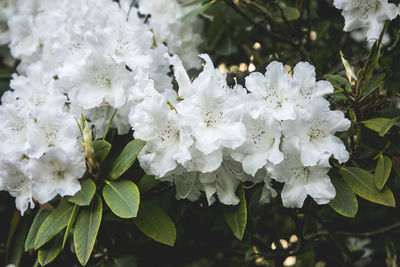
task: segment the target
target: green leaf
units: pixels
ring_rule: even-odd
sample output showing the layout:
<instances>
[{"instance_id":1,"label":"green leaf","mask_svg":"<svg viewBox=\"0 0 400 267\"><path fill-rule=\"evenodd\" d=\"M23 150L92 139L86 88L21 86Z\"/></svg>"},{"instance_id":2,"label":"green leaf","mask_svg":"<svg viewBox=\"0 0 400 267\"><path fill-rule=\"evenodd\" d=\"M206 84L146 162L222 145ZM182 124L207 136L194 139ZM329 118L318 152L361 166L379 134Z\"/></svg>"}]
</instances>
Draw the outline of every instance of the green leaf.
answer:
<instances>
[{"instance_id":1,"label":"green leaf","mask_svg":"<svg viewBox=\"0 0 400 267\"><path fill-rule=\"evenodd\" d=\"M49 243L39 249L38 254L38 260L41 265L44 266L52 262L57 256L60 252L62 247L62 238L60 235L56 235Z\"/></svg>"},{"instance_id":2,"label":"green leaf","mask_svg":"<svg viewBox=\"0 0 400 267\"><path fill-rule=\"evenodd\" d=\"M386 73L382 73L375 75L365 82L361 88L362 93L362 97L360 100L360 102L365 99L365 98L376 90L383 82L386 76Z\"/></svg>"},{"instance_id":3,"label":"green leaf","mask_svg":"<svg viewBox=\"0 0 400 267\"><path fill-rule=\"evenodd\" d=\"M90 203L96 191L96 186L93 181L89 178L84 178L80 180L81 186L81 190L79 191L73 196L68 199L68 201L74 204L81 206L86 206L90 205Z\"/></svg>"},{"instance_id":4,"label":"green leaf","mask_svg":"<svg viewBox=\"0 0 400 267\"><path fill-rule=\"evenodd\" d=\"M13 238L13 240L11 248L9 254L9 264L13 264L17 267L19 267L21 262L22 257L24 253L24 243L26 239L26 237L28 233L31 221L29 220L31 219L26 216L22 218L17 230Z\"/></svg>"},{"instance_id":5,"label":"green leaf","mask_svg":"<svg viewBox=\"0 0 400 267\"><path fill-rule=\"evenodd\" d=\"M331 75L327 74L326 76L325 74L325 79L331 83L333 87L339 90L342 90L351 91L351 86L349 81L347 78L337 75Z\"/></svg>"},{"instance_id":6,"label":"green leaf","mask_svg":"<svg viewBox=\"0 0 400 267\"><path fill-rule=\"evenodd\" d=\"M133 182L128 180L122 181L104 181L107 183L103 189L103 196L105 201L112 211L113 213L122 218L131 218L136 217L139 208L140 196L139 191L137 187Z\"/></svg>"},{"instance_id":7,"label":"green leaf","mask_svg":"<svg viewBox=\"0 0 400 267\"><path fill-rule=\"evenodd\" d=\"M62 244L62 249L64 249L64 247L70 232L73 226L77 215L79 210L79 206L77 205L75 205L72 213L71 214L64 236Z\"/></svg>"},{"instance_id":8,"label":"green leaf","mask_svg":"<svg viewBox=\"0 0 400 267\"><path fill-rule=\"evenodd\" d=\"M393 126L398 124L399 122L400 124L400 116L395 118L394 118L389 121L384 125L379 133L379 134L382 138Z\"/></svg>"},{"instance_id":9,"label":"green leaf","mask_svg":"<svg viewBox=\"0 0 400 267\"><path fill-rule=\"evenodd\" d=\"M363 75L364 77L364 81L366 81L370 79L378 63L380 57L380 53L382 41L385 32L388 26L389 21L388 20L385 24L384 28L381 33L379 38L374 44L370 51L367 62L364 68L364 72L359 75ZM358 77L360 81L360 79L362 77Z\"/></svg>"},{"instance_id":10,"label":"green leaf","mask_svg":"<svg viewBox=\"0 0 400 267\"><path fill-rule=\"evenodd\" d=\"M139 139L135 139L127 144L126 146L116 160L113 165L110 172L110 179L113 180L117 179L133 165L135 161L137 156L145 145L147 143L144 141Z\"/></svg>"},{"instance_id":11,"label":"green leaf","mask_svg":"<svg viewBox=\"0 0 400 267\"><path fill-rule=\"evenodd\" d=\"M134 222L139 229L150 238L151 238L159 242L170 246L174 245L176 238L176 228L174 223L167 213L159 207L159 206L155 201L149 200L142 200L140 204L138 215L134 220Z\"/></svg>"},{"instance_id":12,"label":"green leaf","mask_svg":"<svg viewBox=\"0 0 400 267\"><path fill-rule=\"evenodd\" d=\"M181 20L183 22L188 19L196 16L204 12L209 8L213 5L212 4L217 0L212 0L212 1L202 6L191 11L182 17Z\"/></svg>"},{"instance_id":13,"label":"green leaf","mask_svg":"<svg viewBox=\"0 0 400 267\"><path fill-rule=\"evenodd\" d=\"M375 170L374 179L376 187L380 190L383 188L386 183L386 182L389 177L391 170L392 166L392 162L390 158L381 154L380 153L377 165Z\"/></svg>"},{"instance_id":14,"label":"green leaf","mask_svg":"<svg viewBox=\"0 0 400 267\"><path fill-rule=\"evenodd\" d=\"M35 241L34 246L35 250L39 248L54 237L58 233L66 227L68 223L74 208L74 205L73 205L67 201L64 201L46 217L39 229Z\"/></svg>"},{"instance_id":15,"label":"green leaf","mask_svg":"<svg viewBox=\"0 0 400 267\"><path fill-rule=\"evenodd\" d=\"M390 120L391 119L385 118L375 118L366 121L362 121L362 122L365 126L366 127L378 133L380 133L383 128Z\"/></svg>"},{"instance_id":16,"label":"green leaf","mask_svg":"<svg viewBox=\"0 0 400 267\"><path fill-rule=\"evenodd\" d=\"M348 185L343 181L339 179L335 178L331 179L336 191L336 197L329 203L330 207L340 214L347 217L353 217L357 214L358 208L358 202L356 197L354 193Z\"/></svg>"},{"instance_id":17,"label":"green leaf","mask_svg":"<svg viewBox=\"0 0 400 267\"><path fill-rule=\"evenodd\" d=\"M283 6L281 12L281 10L278 11L273 13L273 18L276 22L280 23L284 22L284 19L285 18L288 21L295 20L299 18L300 18L300 13L298 9L293 7ZM282 13L283 11L283 17L282 14Z\"/></svg>"},{"instance_id":18,"label":"green leaf","mask_svg":"<svg viewBox=\"0 0 400 267\"><path fill-rule=\"evenodd\" d=\"M240 201L238 205L234 206L223 205L223 213L226 221L236 238L237 238L242 241L245 230L247 222L247 211L245 195L244 190L242 185L241 185L238 190L238 194Z\"/></svg>"},{"instance_id":19,"label":"green leaf","mask_svg":"<svg viewBox=\"0 0 400 267\"><path fill-rule=\"evenodd\" d=\"M96 195L89 207L84 207L78 215L75 226L73 235L74 241L74 245L76 254L79 261L82 265L86 265L89 259L93 249L99 229L101 223L102 215L102 201L99 195Z\"/></svg>"},{"instance_id":20,"label":"green leaf","mask_svg":"<svg viewBox=\"0 0 400 267\"><path fill-rule=\"evenodd\" d=\"M340 171L341 175L345 181L354 192L361 197L372 202L378 203L386 206L395 207L395 200L392 191L385 185L380 192L376 187L374 180L374 176L370 173L362 169L353 167L343 167Z\"/></svg>"},{"instance_id":21,"label":"green leaf","mask_svg":"<svg viewBox=\"0 0 400 267\"><path fill-rule=\"evenodd\" d=\"M39 229L45 219L50 213L51 212L47 210L40 208L42 209L39 209L35 217L29 230L28 234L26 238L24 248L25 246L25 252L26 252L31 249L34 249L34 243Z\"/></svg>"},{"instance_id":22,"label":"green leaf","mask_svg":"<svg viewBox=\"0 0 400 267\"><path fill-rule=\"evenodd\" d=\"M127 255L117 258L114 259L109 267L137 267L138 265L136 257L132 255Z\"/></svg>"},{"instance_id":23,"label":"green leaf","mask_svg":"<svg viewBox=\"0 0 400 267\"><path fill-rule=\"evenodd\" d=\"M138 186L139 188L140 193L144 193L150 190L154 187L158 185L160 182L160 180L155 179L155 176L145 174L140 181Z\"/></svg>"},{"instance_id":24,"label":"green leaf","mask_svg":"<svg viewBox=\"0 0 400 267\"><path fill-rule=\"evenodd\" d=\"M111 149L111 144L108 142L104 140L96 140L93 144L93 148L97 159L100 164L102 163L109 153Z\"/></svg>"}]
</instances>

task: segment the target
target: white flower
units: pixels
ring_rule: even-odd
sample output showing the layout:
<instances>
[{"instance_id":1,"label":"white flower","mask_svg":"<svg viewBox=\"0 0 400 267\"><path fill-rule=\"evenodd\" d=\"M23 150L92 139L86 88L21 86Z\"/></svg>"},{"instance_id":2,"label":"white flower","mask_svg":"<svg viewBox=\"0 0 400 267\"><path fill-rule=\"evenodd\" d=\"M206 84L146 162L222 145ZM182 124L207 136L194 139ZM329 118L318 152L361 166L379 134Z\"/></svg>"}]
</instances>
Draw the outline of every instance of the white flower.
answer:
<instances>
[{"instance_id":1,"label":"white flower","mask_svg":"<svg viewBox=\"0 0 400 267\"><path fill-rule=\"evenodd\" d=\"M11 156L12 160L0 160L0 190L5 190L9 192L13 196L16 198L15 201L17 209L21 211L21 215L23 215L27 208L30 206L31 210L35 206L32 198L32 180L30 179L24 174L23 169L26 164L27 160L17 156L17 158L12 158L15 156ZM10 158L10 155L7 156Z\"/></svg>"},{"instance_id":2,"label":"white flower","mask_svg":"<svg viewBox=\"0 0 400 267\"><path fill-rule=\"evenodd\" d=\"M178 79L179 87L179 96L185 98L176 107L179 114L181 114L190 129L192 134L196 140L195 147L204 154L209 154L224 147L233 149L241 145L245 139L245 127L240 121L243 104L240 103L240 96L228 87L224 75L220 74L214 67L210 59L207 55L202 55L206 62L203 72L191 83L181 83Z\"/></svg>"},{"instance_id":3,"label":"white flower","mask_svg":"<svg viewBox=\"0 0 400 267\"><path fill-rule=\"evenodd\" d=\"M84 109L89 109L100 106L102 104L109 104L117 109L125 103L127 97L126 90L133 82L132 76L123 63L118 64L112 60L109 56L94 52L84 64L76 66L74 70L60 78L65 79L71 83L71 87L67 91L71 101L81 105Z\"/></svg>"},{"instance_id":4,"label":"white flower","mask_svg":"<svg viewBox=\"0 0 400 267\"><path fill-rule=\"evenodd\" d=\"M242 163L245 172L253 176L255 175L257 171L266 165L268 160L273 163L276 164L282 161L284 155L280 152L279 148L281 137L281 128L279 124L270 113L265 112L257 118L252 118L249 114L245 114L243 118L243 122L246 128L246 141L239 147L231 151L230 153L233 159Z\"/></svg>"},{"instance_id":5,"label":"white flower","mask_svg":"<svg viewBox=\"0 0 400 267\"><path fill-rule=\"evenodd\" d=\"M159 179L165 181L169 181L175 185L176 193L176 199L180 200L181 199L187 199L191 201L195 201L198 200L201 194L202 185L199 179L199 172L188 172L182 166L178 166L176 169L170 172L165 176Z\"/></svg>"},{"instance_id":6,"label":"white flower","mask_svg":"<svg viewBox=\"0 0 400 267\"><path fill-rule=\"evenodd\" d=\"M334 5L339 9L343 9L342 14L345 19L345 25L343 30L349 32L357 29L366 28L366 38L369 40L377 40L383 28L385 20L393 20L397 15L397 8L394 4L390 3L386 0L334 0Z\"/></svg>"},{"instance_id":7,"label":"white flower","mask_svg":"<svg viewBox=\"0 0 400 267\"><path fill-rule=\"evenodd\" d=\"M179 55L187 69L200 67L200 61L198 58L198 49L204 40L201 36L202 26L202 21L196 17L190 18L185 21L181 21L182 17L198 6L196 5L192 5L188 7L184 7L176 0L170 0L167 6L163 0L140 0L138 3L138 9L141 14L151 15L147 19L149 24L152 29L156 41L160 43L166 43L170 52Z\"/></svg>"},{"instance_id":8,"label":"white flower","mask_svg":"<svg viewBox=\"0 0 400 267\"><path fill-rule=\"evenodd\" d=\"M80 184L78 181L84 174L86 170L85 162L83 156L75 155L70 155L61 149L55 148L47 152L38 159L31 159L25 168L29 178L31 178L34 184L33 197L40 203L45 203L53 199L58 193L61 197L68 195L73 195L81 189Z\"/></svg>"},{"instance_id":9,"label":"white flower","mask_svg":"<svg viewBox=\"0 0 400 267\"><path fill-rule=\"evenodd\" d=\"M83 157L83 153L77 139L80 135L78 125L72 114L64 112L57 112L57 110L42 109L42 110L29 120L27 124L27 140L30 146L29 150L26 153L29 157L38 158L47 151L54 147L60 148L64 151L70 154L77 154L81 153L81 157Z\"/></svg>"},{"instance_id":10,"label":"white flower","mask_svg":"<svg viewBox=\"0 0 400 267\"><path fill-rule=\"evenodd\" d=\"M170 171L176 168L178 163L182 164L191 159L189 148L193 143L193 140L188 132L184 128L184 123L182 117L168 105L168 101L160 95L145 100L133 109L130 115L130 122L134 130L134 137L141 139L146 141L146 145L138 157L141 164L146 172L161 177Z\"/></svg>"},{"instance_id":11,"label":"white flower","mask_svg":"<svg viewBox=\"0 0 400 267\"><path fill-rule=\"evenodd\" d=\"M330 83L326 81L320 81L316 82L315 73L315 68L310 64L306 62L299 62L294 68L293 80L296 80L299 85L299 89L296 100L296 106L301 109L306 109L310 105L312 105L312 101L316 99L320 102L323 98L321 97L327 94L333 93L334 89Z\"/></svg>"},{"instance_id":12,"label":"white flower","mask_svg":"<svg viewBox=\"0 0 400 267\"><path fill-rule=\"evenodd\" d=\"M209 173L201 173L199 178L205 192L209 205L213 204L215 200L214 194L217 195L220 202L226 205L236 205L239 203L239 199L236 195L235 192L237 188L241 181L246 181L249 177L243 170L240 163L228 158L226 158L217 170Z\"/></svg>"},{"instance_id":13,"label":"white flower","mask_svg":"<svg viewBox=\"0 0 400 267\"><path fill-rule=\"evenodd\" d=\"M339 138L335 136L335 133L339 131L345 131L350 127L351 123L348 119L344 118L343 112L339 111L333 111L329 110L326 101L315 101L307 108L307 117L305 114L295 120L285 121L283 124L283 132L285 139L289 139L293 140L293 144L301 150L301 162L306 166L314 166L323 162L325 166L329 166L328 159L332 154L340 163L347 162L349 155L343 143Z\"/></svg>"},{"instance_id":14,"label":"white flower","mask_svg":"<svg viewBox=\"0 0 400 267\"><path fill-rule=\"evenodd\" d=\"M336 191L332 184L328 175L329 168L324 166L316 165L312 167L307 167L303 165L300 156L300 151L296 149L295 144L286 141L283 146L283 151L285 155L285 159L280 164L274 165L271 164L268 168L272 178L279 182L285 183L281 195L284 207L301 208L307 195L309 195L319 204L326 204L335 197Z\"/></svg>"},{"instance_id":15,"label":"white flower","mask_svg":"<svg viewBox=\"0 0 400 267\"><path fill-rule=\"evenodd\" d=\"M246 77L246 87L251 93L249 96L255 101L252 107L254 116L257 116L265 110L269 112L278 120L282 120L295 119L296 115L295 110L295 101L298 90L298 86L288 75L288 73L281 63L274 61L267 66L265 76L255 71Z\"/></svg>"},{"instance_id":16,"label":"white flower","mask_svg":"<svg viewBox=\"0 0 400 267\"><path fill-rule=\"evenodd\" d=\"M29 144L26 138L26 123L27 123L25 115L13 105L9 104L0 106L0 155L6 156L11 154L20 153L24 153L29 148Z\"/></svg>"}]
</instances>

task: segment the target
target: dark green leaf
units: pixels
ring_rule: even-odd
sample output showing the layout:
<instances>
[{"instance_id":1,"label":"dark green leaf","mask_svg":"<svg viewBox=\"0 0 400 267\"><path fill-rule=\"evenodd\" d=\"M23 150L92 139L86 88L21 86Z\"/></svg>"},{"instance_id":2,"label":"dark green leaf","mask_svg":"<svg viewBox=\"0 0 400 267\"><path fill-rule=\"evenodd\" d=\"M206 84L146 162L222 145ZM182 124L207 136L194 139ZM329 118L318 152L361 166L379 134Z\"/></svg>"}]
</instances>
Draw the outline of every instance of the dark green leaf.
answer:
<instances>
[{"instance_id":1,"label":"dark green leaf","mask_svg":"<svg viewBox=\"0 0 400 267\"><path fill-rule=\"evenodd\" d=\"M82 208L81 212L78 214L74 230L74 236L73 234L75 250L77 257L79 261L82 265L86 265L89 259L93 249L99 229L101 223L102 213L102 201L99 195L96 195L93 200L90 206Z\"/></svg>"},{"instance_id":2,"label":"dark green leaf","mask_svg":"<svg viewBox=\"0 0 400 267\"><path fill-rule=\"evenodd\" d=\"M379 154L378 162L375 171L374 178L376 187L380 190L383 188L386 183L386 182L389 177L391 170L392 166L392 162L390 158L381 154L380 156Z\"/></svg>"},{"instance_id":3,"label":"dark green leaf","mask_svg":"<svg viewBox=\"0 0 400 267\"><path fill-rule=\"evenodd\" d=\"M77 205L82 206L88 206L90 203L94 195L96 190L96 186L93 181L89 178L84 178L80 180L81 186L81 190L79 191L73 196L68 199L68 201Z\"/></svg>"},{"instance_id":4,"label":"dark green leaf","mask_svg":"<svg viewBox=\"0 0 400 267\"><path fill-rule=\"evenodd\" d=\"M223 205L223 213L226 221L236 238L237 238L242 241L245 230L247 222L247 209L245 195L244 190L242 185L240 185L238 189L238 194L240 201L238 205L234 206Z\"/></svg>"},{"instance_id":5,"label":"dark green leaf","mask_svg":"<svg viewBox=\"0 0 400 267\"><path fill-rule=\"evenodd\" d=\"M299 18L300 18L300 14L299 10L293 7L284 6L283 8L282 6L282 12L279 9L279 11L273 13L273 18L276 22L280 23L284 22L284 19L285 18L288 21L295 20ZM283 15L282 17L282 13L284 14Z\"/></svg>"},{"instance_id":6,"label":"dark green leaf","mask_svg":"<svg viewBox=\"0 0 400 267\"><path fill-rule=\"evenodd\" d=\"M174 223L167 213L159 207L155 201L147 200L142 200L140 204L138 215L134 220L134 222L139 229L145 234L149 237L159 242L170 246L174 245L176 238L176 228Z\"/></svg>"},{"instance_id":7,"label":"dark green leaf","mask_svg":"<svg viewBox=\"0 0 400 267\"><path fill-rule=\"evenodd\" d=\"M345 181L356 194L365 199L376 203L392 207L395 207L395 200L392 191L385 185L380 192L376 187L374 180L374 176L370 173L362 169L353 167L343 167L340 171L341 175Z\"/></svg>"},{"instance_id":8,"label":"dark green leaf","mask_svg":"<svg viewBox=\"0 0 400 267\"><path fill-rule=\"evenodd\" d=\"M62 249L64 249L64 247L70 232L73 226L77 215L79 210L79 206L77 205L75 205L72 213L71 214L64 236L62 244Z\"/></svg>"},{"instance_id":9,"label":"dark green leaf","mask_svg":"<svg viewBox=\"0 0 400 267\"><path fill-rule=\"evenodd\" d=\"M104 140L96 140L93 144L93 148L95 152L95 155L97 159L100 164L102 163L109 153L111 149L111 144L108 142Z\"/></svg>"},{"instance_id":10,"label":"dark green leaf","mask_svg":"<svg viewBox=\"0 0 400 267\"><path fill-rule=\"evenodd\" d=\"M46 217L39 229L35 240L34 247L36 250L42 246L51 239L58 233L66 227L69 221L71 215L74 209L74 205L68 202L69 201L64 201Z\"/></svg>"},{"instance_id":11,"label":"dark green leaf","mask_svg":"<svg viewBox=\"0 0 400 267\"><path fill-rule=\"evenodd\" d=\"M133 182L128 180L122 181L106 181L106 185L103 189L103 196L105 201L110 208L113 212L113 213L122 218L131 218L136 217L139 208L140 196L139 191L137 187Z\"/></svg>"},{"instance_id":12,"label":"dark green leaf","mask_svg":"<svg viewBox=\"0 0 400 267\"><path fill-rule=\"evenodd\" d=\"M181 20L182 22L188 19L196 16L203 13L204 12L209 8L213 5L212 4L217 0L212 0L212 1L206 4L201 6L201 7L195 9L190 12L182 17Z\"/></svg>"},{"instance_id":13,"label":"dark green leaf","mask_svg":"<svg viewBox=\"0 0 400 267\"><path fill-rule=\"evenodd\" d=\"M10 253L9 262L11 264L15 265L16 267L20 266L21 259L24 253L24 243L29 230L30 220L28 217L23 217L15 234L13 240Z\"/></svg>"},{"instance_id":14,"label":"dark green leaf","mask_svg":"<svg viewBox=\"0 0 400 267\"><path fill-rule=\"evenodd\" d=\"M351 86L349 81L347 78L337 75L325 75L325 79L331 83L333 87L339 90L342 90L351 91Z\"/></svg>"},{"instance_id":15,"label":"dark green leaf","mask_svg":"<svg viewBox=\"0 0 400 267\"><path fill-rule=\"evenodd\" d=\"M331 180L336 190L336 197L329 203L330 207L340 214L347 217L355 217L356 214L358 210L358 202L356 197L354 193L351 189L346 183L339 179L335 178L331 179Z\"/></svg>"},{"instance_id":16,"label":"dark green leaf","mask_svg":"<svg viewBox=\"0 0 400 267\"><path fill-rule=\"evenodd\" d=\"M34 219L30 228L27 236L25 242L25 251L27 251L31 249L34 249L34 244L36 237L38 231L40 227L45 219L50 213L50 211L40 208L37 213Z\"/></svg>"},{"instance_id":17,"label":"dark green leaf","mask_svg":"<svg viewBox=\"0 0 400 267\"><path fill-rule=\"evenodd\" d=\"M362 121L362 122L365 126L366 127L378 133L380 133L383 128L390 120L391 119L385 118L375 118L366 121Z\"/></svg>"},{"instance_id":18,"label":"dark green leaf","mask_svg":"<svg viewBox=\"0 0 400 267\"><path fill-rule=\"evenodd\" d=\"M155 176L145 174L140 181L138 186L139 188L140 193L144 193L150 190L154 187L158 185L160 182L160 180L155 179Z\"/></svg>"},{"instance_id":19,"label":"dark green leaf","mask_svg":"<svg viewBox=\"0 0 400 267\"><path fill-rule=\"evenodd\" d=\"M395 118L394 118L387 122L382 128L379 133L379 134L382 138L393 126L398 124L399 122L400 124L400 116Z\"/></svg>"},{"instance_id":20,"label":"dark green leaf","mask_svg":"<svg viewBox=\"0 0 400 267\"><path fill-rule=\"evenodd\" d=\"M385 73L381 73L372 77L367 81L364 84L361 88L362 94L362 98L359 100L361 101L376 90L383 82L386 76L386 74Z\"/></svg>"},{"instance_id":21,"label":"dark green leaf","mask_svg":"<svg viewBox=\"0 0 400 267\"><path fill-rule=\"evenodd\" d=\"M135 161L137 156L145 145L147 143L144 141L139 139L135 139L127 144L126 146L116 160L113 165L109 175L110 179L113 180L117 179L133 165Z\"/></svg>"},{"instance_id":22,"label":"dark green leaf","mask_svg":"<svg viewBox=\"0 0 400 267\"><path fill-rule=\"evenodd\" d=\"M137 260L135 256L130 255L127 255L117 258L114 259L109 267L134 267L138 266Z\"/></svg>"},{"instance_id":23,"label":"dark green leaf","mask_svg":"<svg viewBox=\"0 0 400 267\"><path fill-rule=\"evenodd\" d=\"M44 266L52 262L57 256L60 252L62 247L62 238L60 235L56 235L51 241L39 249L38 254L38 260L41 265Z\"/></svg>"}]
</instances>

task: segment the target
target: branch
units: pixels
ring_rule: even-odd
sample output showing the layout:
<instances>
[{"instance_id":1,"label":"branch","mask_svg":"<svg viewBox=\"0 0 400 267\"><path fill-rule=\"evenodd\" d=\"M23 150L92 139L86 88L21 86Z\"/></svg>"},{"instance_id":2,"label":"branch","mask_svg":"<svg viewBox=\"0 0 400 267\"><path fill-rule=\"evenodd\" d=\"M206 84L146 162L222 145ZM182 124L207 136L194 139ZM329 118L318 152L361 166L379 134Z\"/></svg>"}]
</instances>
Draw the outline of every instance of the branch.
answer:
<instances>
[{"instance_id":1,"label":"branch","mask_svg":"<svg viewBox=\"0 0 400 267\"><path fill-rule=\"evenodd\" d=\"M332 234L342 236L365 237L370 237L386 233L387 232L400 228L400 222L393 224L373 231L358 233L348 232L344 232L340 231ZM322 231L310 234L304 236L304 240L312 240L321 237L330 235L329 234L329 232L324 230L325 231Z\"/></svg>"},{"instance_id":2,"label":"branch","mask_svg":"<svg viewBox=\"0 0 400 267\"><path fill-rule=\"evenodd\" d=\"M224 0L225 3L233 9L241 16L250 23L258 29L263 32L273 40L289 44L290 45L300 53L302 57L311 63L312 63L312 61L308 51L305 50L303 46L302 46L290 39L269 30L261 24L260 24L256 22L244 12L239 8L230 0Z\"/></svg>"}]
</instances>

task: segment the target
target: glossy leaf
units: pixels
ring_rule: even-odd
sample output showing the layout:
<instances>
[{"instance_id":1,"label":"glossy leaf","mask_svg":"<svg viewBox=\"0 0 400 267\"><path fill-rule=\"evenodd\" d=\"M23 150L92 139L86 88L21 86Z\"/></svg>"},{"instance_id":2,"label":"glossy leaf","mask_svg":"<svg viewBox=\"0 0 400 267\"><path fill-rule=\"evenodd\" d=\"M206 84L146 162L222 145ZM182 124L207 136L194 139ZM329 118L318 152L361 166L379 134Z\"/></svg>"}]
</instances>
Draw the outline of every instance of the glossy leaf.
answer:
<instances>
[{"instance_id":1,"label":"glossy leaf","mask_svg":"<svg viewBox=\"0 0 400 267\"><path fill-rule=\"evenodd\" d=\"M86 265L89 259L93 249L98 232L100 227L102 216L102 201L100 196L96 195L93 200L90 206L82 208L80 212L77 217L73 235L75 251L79 261L82 265Z\"/></svg>"},{"instance_id":2,"label":"glossy leaf","mask_svg":"<svg viewBox=\"0 0 400 267\"><path fill-rule=\"evenodd\" d=\"M366 127L378 133L380 133L380 132L383 128L390 120L391 119L386 118L375 118L373 119L372 119L365 121L362 122L365 126Z\"/></svg>"},{"instance_id":3,"label":"glossy leaf","mask_svg":"<svg viewBox=\"0 0 400 267\"><path fill-rule=\"evenodd\" d=\"M75 222L75 220L79 210L79 206L77 205L75 205L70 217L69 220L64 236L62 244L62 249L64 249L65 244L68 238L70 232Z\"/></svg>"},{"instance_id":4,"label":"glossy leaf","mask_svg":"<svg viewBox=\"0 0 400 267\"><path fill-rule=\"evenodd\" d=\"M212 0L212 1L193 10L182 17L181 20L182 22L188 19L196 16L204 12L209 8L213 5L212 4L217 0Z\"/></svg>"},{"instance_id":5,"label":"glossy leaf","mask_svg":"<svg viewBox=\"0 0 400 267\"><path fill-rule=\"evenodd\" d=\"M155 176L145 174L140 181L138 186L139 188L140 193L144 193L150 190L154 187L158 185L160 182L160 180L155 179Z\"/></svg>"},{"instance_id":6,"label":"glossy leaf","mask_svg":"<svg viewBox=\"0 0 400 267\"><path fill-rule=\"evenodd\" d=\"M94 195L96 190L96 186L93 181L89 178L84 178L80 180L81 186L81 190L79 191L73 196L68 199L68 201L77 205L82 206L88 206L90 203Z\"/></svg>"},{"instance_id":7,"label":"glossy leaf","mask_svg":"<svg viewBox=\"0 0 400 267\"><path fill-rule=\"evenodd\" d=\"M138 215L134 220L134 222L139 229L150 238L151 238L159 242L170 246L174 245L176 238L176 228L174 223L167 213L162 209L159 206L155 201L147 200L142 200L140 204Z\"/></svg>"},{"instance_id":8,"label":"glossy leaf","mask_svg":"<svg viewBox=\"0 0 400 267\"><path fill-rule=\"evenodd\" d=\"M223 213L226 221L236 238L240 240L244 239L243 238L247 222L247 208L244 190L243 191L243 186L240 186L238 190L238 194L240 201L238 205L234 206L223 205Z\"/></svg>"},{"instance_id":9,"label":"glossy leaf","mask_svg":"<svg viewBox=\"0 0 400 267\"><path fill-rule=\"evenodd\" d=\"M345 181L354 192L361 197L372 202L378 203L386 206L395 207L395 201L394 196L391 190L385 185L380 192L376 187L374 180L374 176L370 173L362 169L353 167L343 167L340 171L341 175Z\"/></svg>"},{"instance_id":10,"label":"glossy leaf","mask_svg":"<svg viewBox=\"0 0 400 267\"><path fill-rule=\"evenodd\" d=\"M333 178L335 179L331 179L336 191L336 195L334 199L329 203L330 207L340 214L347 217L355 217L356 214L358 210L358 201L354 193L348 185L343 181L337 178Z\"/></svg>"},{"instance_id":11,"label":"glossy leaf","mask_svg":"<svg viewBox=\"0 0 400 267\"><path fill-rule=\"evenodd\" d=\"M392 166L392 162L390 158L386 156L380 155L378 159L378 162L375 170L374 177L376 187L380 190L381 190L386 183L391 171Z\"/></svg>"},{"instance_id":12,"label":"glossy leaf","mask_svg":"<svg viewBox=\"0 0 400 267\"><path fill-rule=\"evenodd\" d=\"M34 249L34 243L39 229L45 219L50 213L50 212L51 211L40 208L42 209L39 209L35 217L29 230L28 234L26 238L24 248L25 246L25 252L31 249Z\"/></svg>"},{"instance_id":13,"label":"glossy leaf","mask_svg":"<svg viewBox=\"0 0 400 267\"><path fill-rule=\"evenodd\" d=\"M386 74L385 73L381 73L376 75L375 75L370 79L366 82L364 84L361 88L362 92L362 97L360 101L361 101L376 90L383 82L386 76Z\"/></svg>"},{"instance_id":14,"label":"glossy leaf","mask_svg":"<svg viewBox=\"0 0 400 267\"><path fill-rule=\"evenodd\" d=\"M60 235L56 235L51 241L39 249L38 254L38 260L41 265L44 266L50 263L57 257L61 250L62 246L62 238Z\"/></svg>"},{"instance_id":15,"label":"glossy leaf","mask_svg":"<svg viewBox=\"0 0 400 267\"><path fill-rule=\"evenodd\" d=\"M300 18L300 13L298 9L293 7L283 6L282 9L282 11L280 10L274 13L273 16L274 20L279 23L285 22L284 21L284 18L285 18L288 21L295 20L299 18ZM282 14L283 12L283 15Z\"/></svg>"},{"instance_id":16,"label":"glossy leaf","mask_svg":"<svg viewBox=\"0 0 400 267\"><path fill-rule=\"evenodd\" d=\"M69 201L64 201L46 217L39 229L35 240L34 247L36 250L42 246L67 226L71 215L74 209L74 205L68 202Z\"/></svg>"},{"instance_id":17,"label":"glossy leaf","mask_svg":"<svg viewBox=\"0 0 400 267\"><path fill-rule=\"evenodd\" d=\"M379 133L379 134L382 138L394 125L396 125L400 123L400 116L395 118L394 118L387 122L382 128Z\"/></svg>"},{"instance_id":18,"label":"glossy leaf","mask_svg":"<svg viewBox=\"0 0 400 267\"><path fill-rule=\"evenodd\" d=\"M100 164L102 163L109 153L111 149L111 144L108 142L104 140L96 140L93 144L93 148L95 152L95 155L97 159Z\"/></svg>"},{"instance_id":19,"label":"glossy leaf","mask_svg":"<svg viewBox=\"0 0 400 267\"><path fill-rule=\"evenodd\" d=\"M110 172L109 176L111 180L113 180L117 179L124 173L133 165L135 161L137 156L145 145L145 141L139 139L135 139L127 144L123 150L114 163Z\"/></svg>"},{"instance_id":20,"label":"glossy leaf","mask_svg":"<svg viewBox=\"0 0 400 267\"><path fill-rule=\"evenodd\" d=\"M128 180L122 181L106 181L106 185L103 189L103 196L105 201L112 211L113 213L122 218L131 218L136 217L139 208L140 196L139 191L137 187L133 182Z\"/></svg>"},{"instance_id":21,"label":"glossy leaf","mask_svg":"<svg viewBox=\"0 0 400 267\"><path fill-rule=\"evenodd\" d=\"M346 78L342 76L336 75L332 75L326 74L328 75L325 75L326 80L330 82L334 88L338 89L339 90L344 90L349 91L351 90L351 86L349 80Z\"/></svg>"}]
</instances>

